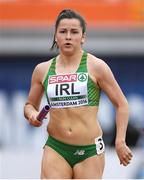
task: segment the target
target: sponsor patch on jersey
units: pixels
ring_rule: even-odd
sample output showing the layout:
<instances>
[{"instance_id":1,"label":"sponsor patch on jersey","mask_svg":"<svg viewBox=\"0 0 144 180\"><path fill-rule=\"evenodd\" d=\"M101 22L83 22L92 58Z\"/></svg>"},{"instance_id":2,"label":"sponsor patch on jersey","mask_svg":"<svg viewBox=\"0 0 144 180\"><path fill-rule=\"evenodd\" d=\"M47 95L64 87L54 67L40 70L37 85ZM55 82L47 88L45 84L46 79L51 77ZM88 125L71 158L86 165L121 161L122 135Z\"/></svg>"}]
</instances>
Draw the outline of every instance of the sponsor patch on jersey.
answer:
<instances>
[{"instance_id":1,"label":"sponsor patch on jersey","mask_svg":"<svg viewBox=\"0 0 144 180\"><path fill-rule=\"evenodd\" d=\"M84 73L83 72L79 73L67 74L59 75L55 75L49 76L48 87L47 92L50 104L52 108L59 108L70 107L74 107L78 106L87 105L88 103L87 91L88 73Z\"/></svg>"},{"instance_id":2,"label":"sponsor patch on jersey","mask_svg":"<svg viewBox=\"0 0 144 180\"><path fill-rule=\"evenodd\" d=\"M75 73L76 74L72 74L58 75L50 76L49 80L49 84L60 83L72 82L76 82L77 80L77 74Z\"/></svg>"}]
</instances>

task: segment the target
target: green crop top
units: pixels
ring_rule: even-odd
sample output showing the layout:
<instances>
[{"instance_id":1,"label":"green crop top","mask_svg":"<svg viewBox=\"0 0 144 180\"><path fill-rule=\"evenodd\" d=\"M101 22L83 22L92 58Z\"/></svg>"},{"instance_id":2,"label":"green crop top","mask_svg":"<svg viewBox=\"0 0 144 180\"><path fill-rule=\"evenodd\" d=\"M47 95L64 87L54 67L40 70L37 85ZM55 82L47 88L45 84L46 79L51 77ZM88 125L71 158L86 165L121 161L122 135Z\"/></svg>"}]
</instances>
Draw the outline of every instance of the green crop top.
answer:
<instances>
[{"instance_id":1,"label":"green crop top","mask_svg":"<svg viewBox=\"0 0 144 180\"><path fill-rule=\"evenodd\" d=\"M52 108L60 108L77 107L86 105L91 106L98 106L99 104L100 94L100 90L98 86L94 83L88 74L87 67L87 54L85 51L82 56L80 64L76 72L74 73L56 74L55 70L56 62L56 58L53 59L48 72L45 79L43 83L45 92L48 102L48 103L51 107Z\"/></svg>"}]
</instances>

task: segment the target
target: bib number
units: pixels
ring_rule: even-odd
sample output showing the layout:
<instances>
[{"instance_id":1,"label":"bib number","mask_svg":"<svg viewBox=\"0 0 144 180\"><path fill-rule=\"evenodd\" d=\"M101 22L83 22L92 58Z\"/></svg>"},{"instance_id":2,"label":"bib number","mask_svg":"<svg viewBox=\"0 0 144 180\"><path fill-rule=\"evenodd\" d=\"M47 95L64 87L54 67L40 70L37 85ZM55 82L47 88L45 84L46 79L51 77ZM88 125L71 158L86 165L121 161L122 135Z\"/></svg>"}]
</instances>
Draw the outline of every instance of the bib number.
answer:
<instances>
[{"instance_id":1,"label":"bib number","mask_svg":"<svg viewBox=\"0 0 144 180\"><path fill-rule=\"evenodd\" d=\"M47 96L48 96L51 107L52 108L61 108L74 107L83 106L88 104L88 92L87 88L88 84L88 73L83 73L66 74L56 75L49 76L47 91Z\"/></svg>"},{"instance_id":2,"label":"bib number","mask_svg":"<svg viewBox=\"0 0 144 180\"><path fill-rule=\"evenodd\" d=\"M99 137L95 139L96 149L98 155L104 152L105 148L105 147L102 137Z\"/></svg>"}]
</instances>

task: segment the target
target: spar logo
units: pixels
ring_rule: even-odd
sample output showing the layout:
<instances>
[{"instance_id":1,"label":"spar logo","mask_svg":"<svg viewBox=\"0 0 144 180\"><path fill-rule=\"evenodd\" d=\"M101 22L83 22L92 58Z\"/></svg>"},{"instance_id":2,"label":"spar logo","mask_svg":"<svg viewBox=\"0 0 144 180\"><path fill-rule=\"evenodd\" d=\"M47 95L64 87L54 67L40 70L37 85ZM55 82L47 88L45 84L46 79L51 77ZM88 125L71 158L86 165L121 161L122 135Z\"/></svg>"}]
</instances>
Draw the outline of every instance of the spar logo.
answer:
<instances>
[{"instance_id":1,"label":"spar logo","mask_svg":"<svg viewBox=\"0 0 144 180\"><path fill-rule=\"evenodd\" d=\"M81 82L83 82L87 80L87 75L84 73L80 73L78 76L78 80Z\"/></svg>"},{"instance_id":2,"label":"spar logo","mask_svg":"<svg viewBox=\"0 0 144 180\"><path fill-rule=\"evenodd\" d=\"M50 76L49 79L49 84L60 83L61 83L76 82L77 80L77 74L69 74L65 75L58 75Z\"/></svg>"}]
</instances>

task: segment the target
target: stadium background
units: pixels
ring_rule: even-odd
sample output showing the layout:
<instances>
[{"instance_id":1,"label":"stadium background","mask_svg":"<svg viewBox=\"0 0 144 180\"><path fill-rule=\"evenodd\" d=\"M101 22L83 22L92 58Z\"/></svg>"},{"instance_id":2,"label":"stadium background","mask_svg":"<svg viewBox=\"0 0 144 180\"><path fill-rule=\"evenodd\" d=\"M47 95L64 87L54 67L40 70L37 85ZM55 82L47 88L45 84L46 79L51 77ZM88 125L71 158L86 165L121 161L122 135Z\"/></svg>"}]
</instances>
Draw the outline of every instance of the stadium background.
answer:
<instances>
[{"instance_id":1,"label":"stadium background","mask_svg":"<svg viewBox=\"0 0 144 180\"><path fill-rule=\"evenodd\" d=\"M26 179L39 178L41 156L46 137L46 126L48 122L45 121L43 126L39 128L31 127L23 117L23 108L30 85L32 71L37 63L45 61L56 55L56 51L49 51L51 45L53 36L55 18L60 11L65 8L70 8L78 11L84 16L87 22L87 40L83 48L96 56L103 59L111 68L116 78L129 102L130 108L130 116L127 137L127 142L132 148L134 155L132 163L127 167L120 167L114 148L115 121L114 116L114 110L111 103L104 94L102 94L99 115L99 120L104 131L104 138L106 146L106 167L104 173L104 178L144 178L144 161L143 157L144 147L144 118L143 114L144 104L144 1L142 0L50 0L0 0L0 178ZM47 102L43 99L41 107Z\"/></svg>"}]
</instances>

